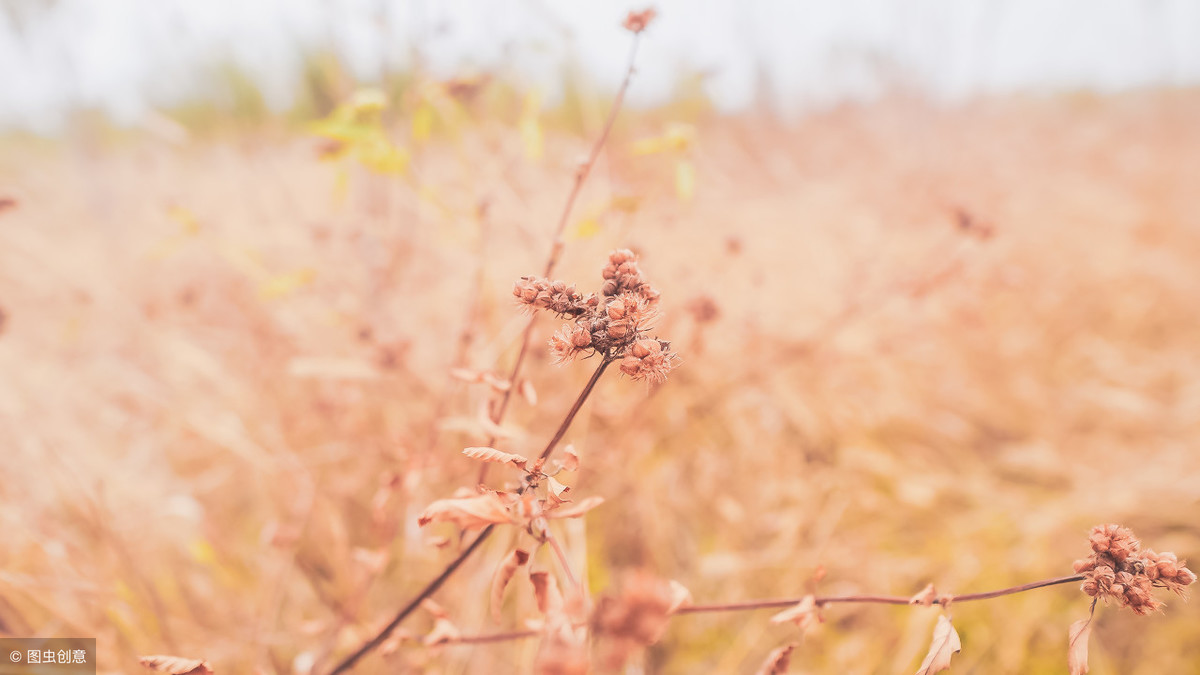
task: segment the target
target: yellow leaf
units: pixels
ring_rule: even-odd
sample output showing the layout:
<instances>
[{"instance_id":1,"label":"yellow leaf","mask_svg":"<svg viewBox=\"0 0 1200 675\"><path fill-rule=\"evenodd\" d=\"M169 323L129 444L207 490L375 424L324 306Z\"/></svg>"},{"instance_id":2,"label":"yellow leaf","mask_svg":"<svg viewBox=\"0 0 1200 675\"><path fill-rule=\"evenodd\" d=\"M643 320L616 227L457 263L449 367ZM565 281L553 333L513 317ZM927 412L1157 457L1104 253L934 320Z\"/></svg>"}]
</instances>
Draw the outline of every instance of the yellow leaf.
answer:
<instances>
[{"instance_id":1,"label":"yellow leaf","mask_svg":"<svg viewBox=\"0 0 1200 675\"><path fill-rule=\"evenodd\" d=\"M428 101L422 101L413 113L412 122L412 137L414 141L419 144L425 142L431 137L432 133L435 115L435 111Z\"/></svg>"},{"instance_id":2,"label":"yellow leaf","mask_svg":"<svg viewBox=\"0 0 1200 675\"><path fill-rule=\"evenodd\" d=\"M259 297L270 300L286 296L312 283L315 279L317 274L315 269L309 268L303 268L298 270L274 276L259 286Z\"/></svg>"},{"instance_id":3,"label":"yellow leaf","mask_svg":"<svg viewBox=\"0 0 1200 675\"><path fill-rule=\"evenodd\" d=\"M576 239L586 239L594 237L600 233L602 229L598 218L589 216L577 223L573 229L572 233L572 237Z\"/></svg>"},{"instance_id":4,"label":"yellow leaf","mask_svg":"<svg viewBox=\"0 0 1200 675\"><path fill-rule=\"evenodd\" d=\"M519 131L525 156L528 160L535 161L542 159L544 148L544 136L540 122L541 100L541 94L537 91L531 91L525 96L522 112L518 124Z\"/></svg>"},{"instance_id":5,"label":"yellow leaf","mask_svg":"<svg viewBox=\"0 0 1200 675\"><path fill-rule=\"evenodd\" d=\"M207 566L215 566L217 562L216 552L211 543L202 538L197 538L188 543L188 551L193 560Z\"/></svg>"},{"instance_id":6,"label":"yellow leaf","mask_svg":"<svg viewBox=\"0 0 1200 675\"><path fill-rule=\"evenodd\" d=\"M178 206L173 206L168 209L168 216L182 225L182 233L188 235L195 235L199 233L200 229L200 224L192 212L185 208Z\"/></svg>"},{"instance_id":7,"label":"yellow leaf","mask_svg":"<svg viewBox=\"0 0 1200 675\"><path fill-rule=\"evenodd\" d=\"M695 167L691 162L685 159L681 159L676 162L675 181L675 188L678 199L684 202L689 202L694 198L696 180Z\"/></svg>"}]
</instances>

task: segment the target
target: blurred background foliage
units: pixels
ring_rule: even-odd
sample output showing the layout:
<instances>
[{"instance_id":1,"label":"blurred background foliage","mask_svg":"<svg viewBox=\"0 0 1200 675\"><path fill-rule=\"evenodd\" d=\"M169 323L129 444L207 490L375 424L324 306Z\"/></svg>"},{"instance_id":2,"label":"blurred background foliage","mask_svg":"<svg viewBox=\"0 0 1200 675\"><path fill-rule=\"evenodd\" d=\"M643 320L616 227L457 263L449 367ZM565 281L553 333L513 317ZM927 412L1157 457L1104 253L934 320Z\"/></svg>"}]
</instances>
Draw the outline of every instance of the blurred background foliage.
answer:
<instances>
[{"instance_id":1,"label":"blurred background foliage","mask_svg":"<svg viewBox=\"0 0 1200 675\"><path fill-rule=\"evenodd\" d=\"M1155 548L1194 558L1200 549L1199 385L1200 210L1195 197L1200 95L1194 88L985 97L946 107L907 93L787 119L759 107L732 116L716 114L696 75L683 77L668 104L625 110L571 221L559 276L590 290L609 249L632 246L664 300L659 330L685 361L660 388L607 377L568 436L584 459L573 489L609 500L585 519L554 524L574 564L598 593L638 568L681 581L701 603L799 595L819 565L824 593L914 593L931 580L944 592L981 591L1069 573L1095 523L1121 522ZM478 468L458 451L482 441L486 388L452 379L451 368L507 371L525 321L510 301L512 280L539 271L576 165L600 130L612 92L567 68L560 101L483 71L443 79L415 69L360 83L333 54L311 53L294 110L272 112L252 79L232 65L213 69L214 94L158 111L135 129L81 111L60 139L10 133L0 144L0 229L0 443L5 461L0 483L0 633L98 636L104 672L128 672L140 653L206 657L221 672L306 673L359 644L450 559L458 535L449 525L418 530L415 518L428 503L472 484ZM964 647L954 672L1063 672L1067 626L1087 612L1088 600L1071 585L952 608ZM793 672L913 672L927 646L935 609L836 607L793 655ZM1166 597L1167 611L1148 618L1101 606L1091 652L1092 673L1200 673L1197 606ZM796 637L762 613L680 617L632 672L752 672L771 649ZM362 672L528 672L536 642L429 649L405 641L365 662ZM503 450L536 453L588 376L586 364L558 368L538 349L527 372L539 402L515 404ZM436 597L465 633L517 628L536 613L527 589L511 592L504 627L491 624L487 604L489 579L513 538L499 534ZM405 628L418 638L433 622L419 615Z\"/></svg>"}]
</instances>

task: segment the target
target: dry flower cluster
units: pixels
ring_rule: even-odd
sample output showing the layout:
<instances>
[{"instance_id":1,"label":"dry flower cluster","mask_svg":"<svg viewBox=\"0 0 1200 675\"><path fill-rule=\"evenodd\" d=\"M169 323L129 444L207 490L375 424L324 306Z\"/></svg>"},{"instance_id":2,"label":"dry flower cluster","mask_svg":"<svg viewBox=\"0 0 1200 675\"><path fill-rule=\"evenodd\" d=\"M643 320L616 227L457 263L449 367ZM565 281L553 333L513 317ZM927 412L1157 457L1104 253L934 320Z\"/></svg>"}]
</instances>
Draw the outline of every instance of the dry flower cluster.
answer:
<instances>
[{"instance_id":1,"label":"dry flower cluster","mask_svg":"<svg viewBox=\"0 0 1200 675\"><path fill-rule=\"evenodd\" d=\"M513 294L519 303L532 309L546 309L561 318L573 318L574 324L566 323L548 340L554 362L561 364L569 362L582 355L599 355L606 360L620 360L620 370L634 379L661 383L678 363L678 356L670 350L669 342L649 337L660 294L644 280L634 254L627 249L612 252L603 273L604 282L600 296L592 292L585 296L564 282L526 276L514 283Z\"/></svg>"},{"instance_id":2,"label":"dry flower cluster","mask_svg":"<svg viewBox=\"0 0 1200 675\"><path fill-rule=\"evenodd\" d=\"M1081 588L1087 595L1108 601L1113 600L1123 607L1128 607L1141 616L1163 608L1163 603L1151 597L1151 589L1155 587L1164 588L1183 597L1188 586L1196 581L1197 577L1174 553L1158 553L1143 546L1130 530L1115 524L1096 526L1092 531L1089 540L1093 552L1089 557L1074 562L1074 570L1086 577Z\"/></svg>"}]
</instances>

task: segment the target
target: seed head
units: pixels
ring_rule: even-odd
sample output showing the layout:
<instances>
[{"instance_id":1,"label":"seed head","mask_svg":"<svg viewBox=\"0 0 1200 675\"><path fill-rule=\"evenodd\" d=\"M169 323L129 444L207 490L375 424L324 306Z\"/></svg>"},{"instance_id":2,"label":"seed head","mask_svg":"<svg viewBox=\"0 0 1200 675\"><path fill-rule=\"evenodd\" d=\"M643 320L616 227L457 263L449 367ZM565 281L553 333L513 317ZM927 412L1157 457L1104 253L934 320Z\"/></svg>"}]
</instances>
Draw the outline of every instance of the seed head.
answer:
<instances>
[{"instance_id":1,"label":"seed head","mask_svg":"<svg viewBox=\"0 0 1200 675\"><path fill-rule=\"evenodd\" d=\"M1165 588L1183 596L1188 586L1196 581L1196 575L1179 561L1173 553L1158 553L1144 547L1129 529L1113 524L1094 527L1088 539L1093 552L1089 557L1074 563L1074 570L1086 577L1081 588L1088 596L1114 600L1121 606L1126 606L1141 616L1162 608L1163 604L1151 596L1152 587Z\"/></svg>"}]
</instances>

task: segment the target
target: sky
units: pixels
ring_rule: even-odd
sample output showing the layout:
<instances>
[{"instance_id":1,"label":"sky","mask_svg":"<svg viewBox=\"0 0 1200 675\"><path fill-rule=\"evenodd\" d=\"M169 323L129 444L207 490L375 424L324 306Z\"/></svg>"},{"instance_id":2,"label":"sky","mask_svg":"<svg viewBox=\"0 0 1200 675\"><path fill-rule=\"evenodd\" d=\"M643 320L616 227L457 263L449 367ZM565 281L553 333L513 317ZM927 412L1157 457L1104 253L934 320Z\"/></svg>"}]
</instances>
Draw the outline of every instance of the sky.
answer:
<instances>
[{"instance_id":1,"label":"sky","mask_svg":"<svg viewBox=\"0 0 1200 675\"><path fill-rule=\"evenodd\" d=\"M254 79L271 107L282 111L293 103L305 50L324 48L335 50L360 80L369 83L383 68L400 69L413 64L414 54L438 77L493 70L545 91L551 103L560 92L564 68L572 64L598 86L614 88L622 75L630 39L618 26L626 10L643 6L595 0L0 0L0 127L54 132L74 107L99 107L121 124L137 124L150 110L209 95L214 71L233 62ZM704 89L719 110L735 111L750 105L763 91L771 104L784 112L798 112L850 100L870 100L899 85L951 102L978 95L1073 90L1108 92L1151 86L1200 85L1200 1L1176 0L658 0L659 20L647 31L638 60L638 82L630 94L633 105L650 105L668 98L682 73L704 73Z\"/></svg>"}]
</instances>

